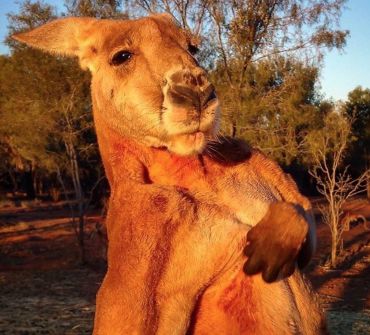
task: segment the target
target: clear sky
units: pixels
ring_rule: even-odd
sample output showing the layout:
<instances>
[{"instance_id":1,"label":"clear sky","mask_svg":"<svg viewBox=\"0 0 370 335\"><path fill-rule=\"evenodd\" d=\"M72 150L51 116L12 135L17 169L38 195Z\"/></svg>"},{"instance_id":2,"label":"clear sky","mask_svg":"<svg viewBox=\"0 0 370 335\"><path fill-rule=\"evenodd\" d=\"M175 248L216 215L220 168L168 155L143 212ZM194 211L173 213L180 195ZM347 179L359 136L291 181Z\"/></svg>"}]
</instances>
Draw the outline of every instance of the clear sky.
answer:
<instances>
[{"instance_id":1,"label":"clear sky","mask_svg":"<svg viewBox=\"0 0 370 335\"><path fill-rule=\"evenodd\" d=\"M370 88L370 0L349 0L347 4L347 8L344 12L341 21L341 28L350 30L351 35L343 53L333 50L326 55L322 70L321 81L322 92L326 98L341 99L346 99L347 93L359 85ZM16 0L0 0L0 39L2 42L7 32L7 19L6 14L10 12L16 12L18 7ZM63 0L46 0L46 2L56 5L59 11L63 11ZM0 54L8 52L5 46L1 41L0 48Z\"/></svg>"},{"instance_id":2,"label":"clear sky","mask_svg":"<svg viewBox=\"0 0 370 335\"><path fill-rule=\"evenodd\" d=\"M335 99L346 99L347 93L357 86L360 85L366 88L370 88L370 0L349 0L347 4L347 8L343 13L341 21L341 28L350 30L350 37L347 42L347 45L342 53L335 50L331 51L326 55L322 71L321 80L322 91L328 98L332 97Z\"/></svg>"}]
</instances>

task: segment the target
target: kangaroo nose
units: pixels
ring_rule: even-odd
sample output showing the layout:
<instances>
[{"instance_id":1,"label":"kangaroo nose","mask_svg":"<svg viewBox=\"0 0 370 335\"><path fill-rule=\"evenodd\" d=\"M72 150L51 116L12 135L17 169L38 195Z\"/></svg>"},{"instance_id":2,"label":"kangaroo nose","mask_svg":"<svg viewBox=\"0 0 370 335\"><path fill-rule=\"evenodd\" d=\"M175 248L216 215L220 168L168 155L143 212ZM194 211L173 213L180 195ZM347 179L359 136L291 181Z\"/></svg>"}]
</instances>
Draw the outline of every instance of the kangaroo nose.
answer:
<instances>
[{"instance_id":1,"label":"kangaroo nose","mask_svg":"<svg viewBox=\"0 0 370 335\"><path fill-rule=\"evenodd\" d=\"M216 99L215 89L213 85L209 83L205 73L203 71L194 74L188 70L181 70L183 71L178 71L172 74L169 79L170 85L167 93L172 103L197 110L199 112L205 108L212 100Z\"/></svg>"},{"instance_id":2,"label":"kangaroo nose","mask_svg":"<svg viewBox=\"0 0 370 335\"><path fill-rule=\"evenodd\" d=\"M205 108L212 101L216 99L215 91L213 85L209 84L204 91L196 88L188 87L180 85L176 85L172 86L168 92L169 97L172 103L186 107L194 108L199 112Z\"/></svg>"}]
</instances>

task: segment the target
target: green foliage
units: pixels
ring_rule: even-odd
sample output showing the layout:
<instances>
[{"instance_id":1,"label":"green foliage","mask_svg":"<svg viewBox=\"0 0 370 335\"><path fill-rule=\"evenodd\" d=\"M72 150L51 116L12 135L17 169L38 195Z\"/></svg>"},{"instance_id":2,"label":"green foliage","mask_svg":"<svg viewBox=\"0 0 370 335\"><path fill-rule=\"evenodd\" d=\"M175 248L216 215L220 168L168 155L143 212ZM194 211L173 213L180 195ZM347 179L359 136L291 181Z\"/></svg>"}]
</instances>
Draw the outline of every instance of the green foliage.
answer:
<instances>
[{"instance_id":1,"label":"green foliage","mask_svg":"<svg viewBox=\"0 0 370 335\"><path fill-rule=\"evenodd\" d=\"M127 18L127 14L120 12L122 5L122 0L66 0L65 4L68 10L68 15L79 16L84 16L102 18L100 19L109 18Z\"/></svg>"},{"instance_id":2,"label":"green foliage","mask_svg":"<svg viewBox=\"0 0 370 335\"><path fill-rule=\"evenodd\" d=\"M253 145L258 147L281 162L287 165L300 154L300 146L306 132L315 127L321 122L321 111L318 105L319 98L316 85L318 76L318 69L313 66L306 66L302 63L293 59L289 60L280 56L270 60L264 60L249 66L245 82L240 91L236 90L228 85L223 71L218 69L211 74L221 98L224 117L223 128L229 135L243 137Z\"/></svg>"},{"instance_id":3,"label":"green foliage","mask_svg":"<svg viewBox=\"0 0 370 335\"><path fill-rule=\"evenodd\" d=\"M102 173L94 170L101 168L93 127L89 89L90 83L89 73L81 71L76 60L52 56L36 50L11 42L11 56L5 56L1 58L0 84L1 97L0 102L0 142L8 154L8 160L19 172L31 169L38 173L34 173L34 178L38 175L50 184L55 184L55 175L57 171L62 171L63 175L72 178L73 174L70 163L71 145L76 150L78 158L81 162L81 175L90 182L94 175ZM10 30L11 34L32 28L55 18L54 12L50 6L39 2L33 3L26 1L21 6L19 15L10 15ZM95 163L91 167L87 166L91 161Z\"/></svg>"},{"instance_id":4,"label":"green foliage","mask_svg":"<svg viewBox=\"0 0 370 335\"><path fill-rule=\"evenodd\" d=\"M324 117L323 127L311 130L306 136L305 141L307 151L306 152L314 164L325 158L331 165L335 159L334 157L340 152L344 152L340 157L339 155L336 163L337 167L341 167L350 142L354 140L351 131L351 122L339 111L333 110Z\"/></svg>"},{"instance_id":5,"label":"green foliage","mask_svg":"<svg viewBox=\"0 0 370 335\"><path fill-rule=\"evenodd\" d=\"M356 174L362 173L366 169L370 169L370 89L365 89L361 87L357 87L348 94L348 99L344 106L345 112L349 117L353 119L353 123L352 127L353 133L357 140L351 145L351 157L356 163L352 168Z\"/></svg>"}]
</instances>

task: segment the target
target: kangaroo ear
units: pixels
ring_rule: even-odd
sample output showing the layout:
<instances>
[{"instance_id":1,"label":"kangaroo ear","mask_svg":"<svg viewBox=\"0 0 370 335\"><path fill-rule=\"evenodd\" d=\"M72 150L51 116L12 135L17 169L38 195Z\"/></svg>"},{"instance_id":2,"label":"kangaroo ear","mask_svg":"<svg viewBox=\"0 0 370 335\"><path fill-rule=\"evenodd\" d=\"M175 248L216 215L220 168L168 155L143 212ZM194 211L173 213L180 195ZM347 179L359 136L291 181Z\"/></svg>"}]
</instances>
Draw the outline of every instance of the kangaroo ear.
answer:
<instances>
[{"instance_id":1,"label":"kangaroo ear","mask_svg":"<svg viewBox=\"0 0 370 335\"><path fill-rule=\"evenodd\" d=\"M13 35L12 38L33 47L37 48L56 54L68 56L78 56L81 62L87 49L86 48L92 37L90 33L94 24L98 20L93 18L80 18L70 17L55 20L45 24L28 32L21 33Z\"/></svg>"}]
</instances>

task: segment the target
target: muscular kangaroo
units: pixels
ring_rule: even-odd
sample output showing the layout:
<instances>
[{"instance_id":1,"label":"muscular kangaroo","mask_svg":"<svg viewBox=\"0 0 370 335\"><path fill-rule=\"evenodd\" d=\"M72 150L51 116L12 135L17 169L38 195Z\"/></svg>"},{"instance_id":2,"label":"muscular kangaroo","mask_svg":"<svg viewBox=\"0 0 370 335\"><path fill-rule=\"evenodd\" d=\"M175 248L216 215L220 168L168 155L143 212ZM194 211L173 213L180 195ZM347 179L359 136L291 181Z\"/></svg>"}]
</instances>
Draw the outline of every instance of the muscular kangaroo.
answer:
<instances>
[{"instance_id":1,"label":"muscular kangaroo","mask_svg":"<svg viewBox=\"0 0 370 335\"><path fill-rule=\"evenodd\" d=\"M111 188L111 195L107 220L108 246L108 270L98 294L94 330L94 335L153 334L211 334L244 335L325 334L325 323L313 293L295 266L304 266L314 250L314 224L307 199L300 195L293 181L273 162L240 141L217 138L220 113L216 94L204 71L189 52L194 42L191 35L177 27L167 15L154 15L136 20L99 20L91 18L66 18L50 22L29 32L16 35L15 39L56 54L78 57L82 67L91 71L94 120L102 157Z\"/></svg>"}]
</instances>

